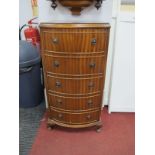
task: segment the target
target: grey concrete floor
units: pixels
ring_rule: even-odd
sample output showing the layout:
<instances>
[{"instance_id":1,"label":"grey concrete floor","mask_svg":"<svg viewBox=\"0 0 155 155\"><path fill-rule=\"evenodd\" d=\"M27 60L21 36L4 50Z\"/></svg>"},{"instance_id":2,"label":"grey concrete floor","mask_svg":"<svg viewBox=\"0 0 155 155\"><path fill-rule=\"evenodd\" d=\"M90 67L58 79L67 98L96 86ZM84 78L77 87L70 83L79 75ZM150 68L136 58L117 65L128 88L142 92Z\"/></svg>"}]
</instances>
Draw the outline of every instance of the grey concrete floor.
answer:
<instances>
[{"instance_id":1,"label":"grey concrete floor","mask_svg":"<svg viewBox=\"0 0 155 155\"><path fill-rule=\"evenodd\" d=\"M41 104L33 108L20 108L19 111L19 155L28 155L31 148L36 134L40 124L41 120L42 119L45 112L45 101L43 100Z\"/></svg>"}]
</instances>

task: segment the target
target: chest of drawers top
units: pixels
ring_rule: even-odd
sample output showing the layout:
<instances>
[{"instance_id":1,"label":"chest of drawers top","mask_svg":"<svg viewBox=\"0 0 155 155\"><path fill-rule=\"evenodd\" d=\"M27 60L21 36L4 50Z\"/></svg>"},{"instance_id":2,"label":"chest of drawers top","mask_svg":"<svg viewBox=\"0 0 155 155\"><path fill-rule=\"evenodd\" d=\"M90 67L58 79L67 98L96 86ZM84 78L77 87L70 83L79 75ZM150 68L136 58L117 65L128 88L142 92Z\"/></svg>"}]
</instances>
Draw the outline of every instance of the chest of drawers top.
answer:
<instances>
[{"instance_id":1,"label":"chest of drawers top","mask_svg":"<svg viewBox=\"0 0 155 155\"><path fill-rule=\"evenodd\" d=\"M104 28L102 27L106 28L110 28L110 24L108 23L41 23L40 26L40 28L62 28L60 29L65 28Z\"/></svg>"}]
</instances>

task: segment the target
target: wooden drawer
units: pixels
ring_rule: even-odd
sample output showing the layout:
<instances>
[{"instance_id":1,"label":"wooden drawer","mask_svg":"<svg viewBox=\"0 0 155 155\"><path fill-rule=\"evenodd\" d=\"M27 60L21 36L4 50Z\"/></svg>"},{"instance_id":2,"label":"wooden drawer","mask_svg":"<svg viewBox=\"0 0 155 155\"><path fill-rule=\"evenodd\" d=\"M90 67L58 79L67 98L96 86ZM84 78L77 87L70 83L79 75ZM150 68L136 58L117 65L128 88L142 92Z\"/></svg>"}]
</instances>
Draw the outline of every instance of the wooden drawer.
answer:
<instances>
[{"instance_id":1,"label":"wooden drawer","mask_svg":"<svg viewBox=\"0 0 155 155\"><path fill-rule=\"evenodd\" d=\"M48 75L47 76L48 90L59 93L66 94L64 95L71 94L75 94L77 95L86 94L86 95L91 93L94 92L100 92L101 88L103 88L103 80L102 76L100 76L89 78L64 78L56 77Z\"/></svg>"},{"instance_id":2,"label":"wooden drawer","mask_svg":"<svg viewBox=\"0 0 155 155\"><path fill-rule=\"evenodd\" d=\"M62 32L57 30L57 32L48 31L44 32L44 40L46 40L46 42L43 42L42 46L44 50L52 51L67 52L72 52L70 53L79 52L92 52L107 51L108 41L108 31L102 30L102 29L99 31L90 31L86 32L85 30L79 30L72 32L73 31L64 32L66 31Z\"/></svg>"},{"instance_id":3,"label":"wooden drawer","mask_svg":"<svg viewBox=\"0 0 155 155\"><path fill-rule=\"evenodd\" d=\"M83 113L69 113L56 110L52 109L50 109L50 118L57 121L68 124L83 124L92 122L99 121L99 117L100 111L96 111Z\"/></svg>"},{"instance_id":4,"label":"wooden drawer","mask_svg":"<svg viewBox=\"0 0 155 155\"><path fill-rule=\"evenodd\" d=\"M73 57L71 56L60 56L62 55L57 56L53 55L54 56L48 55L44 55L44 63L45 71L48 72L60 74L68 74L72 75L77 74L77 75L86 74L99 74L99 73L103 74L105 69L106 60L106 56L104 55L97 55L92 57L90 56Z\"/></svg>"},{"instance_id":5,"label":"wooden drawer","mask_svg":"<svg viewBox=\"0 0 155 155\"><path fill-rule=\"evenodd\" d=\"M75 111L79 112L86 111L94 109L100 109L101 105L100 106L101 100L101 95L99 94L93 96L87 97L69 97L57 95L53 95L49 93L48 96L49 101L48 101L50 106L61 110L70 111Z\"/></svg>"}]
</instances>

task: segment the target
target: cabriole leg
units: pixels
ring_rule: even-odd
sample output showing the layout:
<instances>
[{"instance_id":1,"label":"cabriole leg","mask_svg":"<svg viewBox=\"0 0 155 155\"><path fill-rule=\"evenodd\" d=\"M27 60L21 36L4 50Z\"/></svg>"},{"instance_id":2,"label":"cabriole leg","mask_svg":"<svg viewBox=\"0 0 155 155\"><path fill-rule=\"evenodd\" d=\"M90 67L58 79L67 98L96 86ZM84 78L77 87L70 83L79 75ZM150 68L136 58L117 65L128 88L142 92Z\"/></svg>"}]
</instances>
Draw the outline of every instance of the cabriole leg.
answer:
<instances>
[{"instance_id":1,"label":"cabriole leg","mask_svg":"<svg viewBox=\"0 0 155 155\"><path fill-rule=\"evenodd\" d=\"M99 121L96 126L96 130L97 132L101 132L103 125L101 121Z\"/></svg>"}]
</instances>

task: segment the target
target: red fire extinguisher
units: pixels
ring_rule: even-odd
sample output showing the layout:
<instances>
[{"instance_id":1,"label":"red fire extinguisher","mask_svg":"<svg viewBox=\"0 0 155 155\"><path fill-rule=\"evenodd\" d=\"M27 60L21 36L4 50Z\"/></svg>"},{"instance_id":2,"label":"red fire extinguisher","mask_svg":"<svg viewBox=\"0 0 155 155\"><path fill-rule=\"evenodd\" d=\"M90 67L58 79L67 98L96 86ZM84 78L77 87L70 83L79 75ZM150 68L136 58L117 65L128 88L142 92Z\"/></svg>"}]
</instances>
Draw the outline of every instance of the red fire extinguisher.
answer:
<instances>
[{"instance_id":1,"label":"red fire extinguisher","mask_svg":"<svg viewBox=\"0 0 155 155\"><path fill-rule=\"evenodd\" d=\"M32 22L33 20L37 18L38 17L34 18L28 21L28 25L24 24L26 25L23 25L21 29L26 26L27 26L29 27L24 30L25 39L30 42L32 42L32 44L36 45L40 43L40 38L39 29L38 31L37 27L32 26L32 24L39 24L37 23Z\"/></svg>"}]
</instances>

